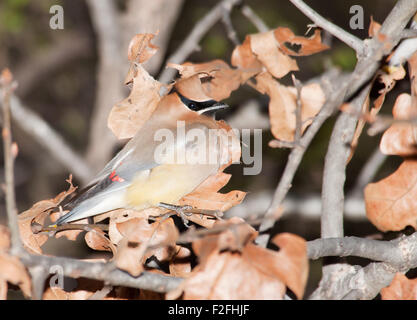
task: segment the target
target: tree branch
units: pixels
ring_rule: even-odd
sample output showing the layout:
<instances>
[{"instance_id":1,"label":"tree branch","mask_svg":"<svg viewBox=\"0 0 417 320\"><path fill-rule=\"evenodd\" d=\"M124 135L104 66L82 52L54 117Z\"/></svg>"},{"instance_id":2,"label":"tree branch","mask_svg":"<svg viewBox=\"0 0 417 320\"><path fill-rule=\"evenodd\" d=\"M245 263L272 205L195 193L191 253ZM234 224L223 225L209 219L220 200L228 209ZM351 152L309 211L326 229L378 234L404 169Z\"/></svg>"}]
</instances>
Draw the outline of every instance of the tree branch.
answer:
<instances>
[{"instance_id":1,"label":"tree branch","mask_svg":"<svg viewBox=\"0 0 417 320\"><path fill-rule=\"evenodd\" d=\"M22 250L22 245L17 220L17 210L14 186L14 159L17 153L17 148L13 152L13 147L10 114L10 101L12 93L16 85L13 81L13 77L11 73L8 69L4 69L1 74L0 79L0 84L2 88L2 95L3 101L2 105L3 117L3 127L2 131L4 155L5 171L6 195L6 208L9 228L11 235L11 251L13 254Z\"/></svg>"},{"instance_id":2,"label":"tree branch","mask_svg":"<svg viewBox=\"0 0 417 320\"><path fill-rule=\"evenodd\" d=\"M359 198L363 196L363 191L367 184L371 182L382 165L385 161L387 157L385 154L382 154L378 145L361 170L356 180L356 182L349 195L349 197Z\"/></svg>"},{"instance_id":3,"label":"tree branch","mask_svg":"<svg viewBox=\"0 0 417 320\"><path fill-rule=\"evenodd\" d=\"M403 239L397 239L389 241L385 241L369 239L357 237L344 237L342 238L328 238L312 240L308 242L308 257L314 260L322 257L335 256L341 257L352 256L360 257L382 262L386 262L395 265L400 266L405 263L402 250L400 249L405 240ZM417 235L416 233L408 237L407 241L408 243L417 240Z\"/></svg>"},{"instance_id":4,"label":"tree branch","mask_svg":"<svg viewBox=\"0 0 417 320\"><path fill-rule=\"evenodd\" d=\"M379 63L383 56L391 51L401 39L401 32L417 10L417 1L409 0L400 0L388 16L382 26L380 32L387 36L388 41L382 43L376 38L369 39L365 48L353 72L342 83L330 90L325 90L328 95L325 103L317 116L304 135L300 140L300 144L293 149L290 154L283 174L276 190L270 206L265 214L264 221L261 225L260 231L264 232L272 227L275 222L274 216L291 186L292 181L305 152L308 146L326 119L341 105L344 100L349 98L355 94L357 90L369 81L374 75L379 66ZM262 235L258 240L261 245L265 245L269 238L269 235Z\"/></svg>"},{"instance_id":5,"label":"tree branch","mask_svg":"<svg viewBox=\"0 0 417 320\"><path fill-rule=\"evenodd\" d=\"M397 272L404 272L417 267L417 233L389 241L382 241L353 237L318 239L314 240L307 243L309 258L314 259L327 256L355 256L369 259L381 262L371 263L363 268L356 266L339 265L339 269L333 270L333 274L324 275L325 285L321 285L312 295L312 299L372 299L379 293L382 288L388 286Z\"/></svg>"},{"instance_id":6,"label":"tree branch","mask_svg":"<svg viewBox=\"0 0 417 320\"><path fill-rule=\"evenodd\" d=\"M34 255L24 252L18 255L24 265L28 267L41 266L49 272L52 266L61 266L65 276L76 278L83 277L102 281L106 284L136 288L160 292L166 292L175 289L183 279L149 272L143 272L139 277L133 277L128 273L114 267L112 263L98 262L88 262L76 259L50 256Z\"/></svg>"},{"instance_id":7,"label":"tree branch","mask_svg":"<svg viewBox=\"0 0 417 320\"><path fill-rule=\"evenodd\" d=\"M14 94L10 98L11 114L17 125L49 152L55 159L76 176L83 182L86 183L93 177L93 171L80 155L72 149L56 131L46 122L34 112L22 104L20 100Z\"/></svg>"},{"instance_id":8,"label":"tree branch","mask_svg":"<svg viewBox=\"0 0 417 320\"><path fill-rule=\"evenodd\" d=\"M263 21L252 9L252 8L247 5L243 5L241 9L242 14L247 17L248 20L257 28L259 32L266 32L270 29L268 27Z\"/></svg>"},{"instance_id":9,"label":"tree branch","mask_svg":"<svg viewBox=\"0 0 417 320\"><path fill-rule=\"evenodd\" d=\"M309 18L318 26L323 29L324 29L340 40L348 45L355 50L358 55L362 54L364 48L362 40L347 32L341 28L324 18L316 12L301 0L290 0L295 6Z\"/></svg>"},{"instance_id":10,"label":"tree branch","mask_svg":"<svg viewBox=\"0 0 417 320\"><path fill-rule=\"evenodd\" d=\"M91 14L92 22L98 38L98 48L99 60L97 76L97 85L95 103L91 120L91 127L88 146L86 154L87 162L92 165L99 167L104 166L106 162L110 159L113 149L117 142L116 138L107 126L107 119L111 109L114 104L122 99L123 95L123 52L121 51L120 24L117 13L116 3L112 0L105 0L99 1L89 0L87 3Z\"/></svg>"},{"instance_id":11,"label":"tree branch","mask_svg":"<svg viewBox=\"0 0 417 320\"><path fill-rule=\"evenodd\" d=\"M259 228L260 232L264 232L272 227L275 222L275 214L279 209L283 201L291 186L293 178L300 164L304 154L307 148L322 125L333 112L335 108L341 104L343 100L345 91L347 90L347 81L343 81L340 85L339 81L335 81L335 73L328 78L323 79L322 84L326 87L324 91L327 93L327 98L325 103L320 111L297 145L295 145L290 154L282 176L276 189L271 203L264 216L264 220ZM265 235L261 235L257 240L260 245L266 246L269 236ZM341 87L340 92L336 89Z\"/></svg>"},{"instance_id":12,"label":"tree branch","mask_svg":"<svg viewBox=\"0 0 417 320\"><path fill-rule=\"evenodd\" d=\"M351 152L351 144L355 131L358 120L358 118L347 113L341 113L339 116L333 129L325 159L322 188L322 205L321 228L321 238L336 237L343 237L344 190L344 186L346 178L346 167L349 156ZM368 84L356 98L351 102L351 108L356 112L360 112L363 104L369 94L372 84Z\"/></svg>"}]
</instances>

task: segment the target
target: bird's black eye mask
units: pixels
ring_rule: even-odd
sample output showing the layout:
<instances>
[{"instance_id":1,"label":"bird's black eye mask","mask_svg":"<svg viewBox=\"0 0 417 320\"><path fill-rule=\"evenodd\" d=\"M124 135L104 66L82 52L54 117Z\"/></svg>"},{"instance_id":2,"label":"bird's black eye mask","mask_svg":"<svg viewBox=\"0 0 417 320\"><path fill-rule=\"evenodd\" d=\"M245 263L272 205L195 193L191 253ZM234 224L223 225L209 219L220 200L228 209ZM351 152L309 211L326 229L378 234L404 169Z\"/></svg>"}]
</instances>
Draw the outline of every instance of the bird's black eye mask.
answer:
<instances>
[{"instance_id":1,"label":"bird's black eye mask","mask_svg":"<svg viewBox=\"0 0 417 320\"><path fill-rule=\"evenodd\" d=\"M217 103L217 101L213 100L204 101L200 102L188 99L177 91L176 92L181 100L190 110L195 111L200 111L211 107Z\"/></svg>"},{"instance_id":2,"label":"bird's black eye mask","mask_svg":"<svg viewBox=\"0 0 417 320\"><path fill-rule=\"evenodd\" d=\"M202 102L191 100L187 98L180 93L174 88L169 92L172 93L176 92L180 99L186 107L193 111L197 112L200 114L208 112L215 112L221 109L227 108L228 106L229 105L210 99L212 100L202 101Z\"/></svg>"}]
</instances>

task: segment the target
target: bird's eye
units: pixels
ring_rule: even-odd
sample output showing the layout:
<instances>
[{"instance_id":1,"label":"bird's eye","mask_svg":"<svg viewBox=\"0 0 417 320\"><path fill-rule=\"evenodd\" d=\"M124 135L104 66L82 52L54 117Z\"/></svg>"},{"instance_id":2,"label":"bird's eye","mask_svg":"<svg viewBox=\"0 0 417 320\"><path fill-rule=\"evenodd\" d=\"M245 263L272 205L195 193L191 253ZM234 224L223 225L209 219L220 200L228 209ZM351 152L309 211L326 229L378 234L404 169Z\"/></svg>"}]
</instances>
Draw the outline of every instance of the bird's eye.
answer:
<instances>
[{"instance_id":1,"label":"bird's eye","mask_svg":"<svg viewBox=\"0 0 417 320\"><path fill-rule=\"evenodd\" d=\"M196 108L196 104L194 103L190 103L188 107L192 110L195 110Z\"/></svg>"}]
</instances>

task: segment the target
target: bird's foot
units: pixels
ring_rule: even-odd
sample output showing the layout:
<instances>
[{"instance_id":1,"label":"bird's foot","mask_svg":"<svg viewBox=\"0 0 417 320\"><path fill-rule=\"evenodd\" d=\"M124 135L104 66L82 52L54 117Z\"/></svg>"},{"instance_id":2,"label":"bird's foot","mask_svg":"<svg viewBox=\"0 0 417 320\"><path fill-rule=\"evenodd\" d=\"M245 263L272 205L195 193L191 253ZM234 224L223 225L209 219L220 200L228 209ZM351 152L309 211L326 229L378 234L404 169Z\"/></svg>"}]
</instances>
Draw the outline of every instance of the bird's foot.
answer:
<instances>
[{"instance_id":1,"label":"bird's foot","mask_svg":"<svg viewBox=\"0 0 417 320\"><path fill-rule=\"evenodd\" d=\"M188 205L176 205L165 203L159 203L159 207L166 209L171 210L177 213L177 214L182 220L185 226L188 227L189 219L187 218L194 214L199 214L203 219L203 216L207 216L212 217L216 219L221 219L222 215L223 217L223 212L219 210L209 210L194 208L192 206Z\"/></svg>"},{"instance_id":2,"label":"bird's foot","mask_svg":"<svg viewBox=\"0 0 417 320\"><path fill-rule=\"evenodd\" d=\"M193 213L190 211L194 208L193 207L188 205L175 205L161 202L157 205L161 208L167 209L176 212L176 213L182 220L184 224L188 229L189 226L189 222L188 217L190 217Z\"/></svg>"}]
</instances>

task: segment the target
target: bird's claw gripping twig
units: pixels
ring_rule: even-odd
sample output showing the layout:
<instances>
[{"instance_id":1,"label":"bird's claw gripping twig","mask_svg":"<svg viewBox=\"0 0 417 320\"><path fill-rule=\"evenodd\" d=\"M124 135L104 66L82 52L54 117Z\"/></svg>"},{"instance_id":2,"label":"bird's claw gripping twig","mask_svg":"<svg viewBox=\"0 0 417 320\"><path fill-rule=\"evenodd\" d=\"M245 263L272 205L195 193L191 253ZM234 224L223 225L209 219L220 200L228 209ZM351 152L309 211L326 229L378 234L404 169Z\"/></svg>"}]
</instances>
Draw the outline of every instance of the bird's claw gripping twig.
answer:
<instances>
[{"instance_id":1,"label":"bird's claw gripping twig","mask_svg":"<svg viewBox=\"0 0 417 320\"><path fill-rule=\"evenodd\" d=\"M165 203L159 203L159 207L173 211L181 218L184 224L188 229L189 225L189 221L188 217L192 216L194 214L200 214L201 216L205 216L204 215L213 217L220 220L223 215L223 212L219 210L206 210L195 208L189 205L176 205Z\"/></svg>"}]
</instances>

